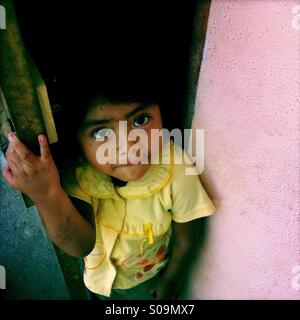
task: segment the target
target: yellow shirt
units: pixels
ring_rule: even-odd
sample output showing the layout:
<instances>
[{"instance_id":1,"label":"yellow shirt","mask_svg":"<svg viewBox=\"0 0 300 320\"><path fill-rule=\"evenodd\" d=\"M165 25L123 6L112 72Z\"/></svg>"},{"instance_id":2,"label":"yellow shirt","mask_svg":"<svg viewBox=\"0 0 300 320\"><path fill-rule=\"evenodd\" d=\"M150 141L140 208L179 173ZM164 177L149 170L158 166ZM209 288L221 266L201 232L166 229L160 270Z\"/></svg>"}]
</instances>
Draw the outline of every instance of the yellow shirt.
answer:
<instances>
[{"instance_id":1,"label":"yellow shirt","mask_svg":"<svg viewBox=\"0 0 300 320\"><path fill-rule=\"evenodd\" d=\"M167 264L170 242L172 235L172 221L182 223L212 214L215 208L201 184L198 175L185 175L185 169L192 166L191 160L183 164L174 164L174 155L170 164L164 164L168 153L165 146L162 156L162 161L158 164L152 164L146 174L140 179L136 181L129 181L124 187L115 187L109 177L93 169L90 165L86 164L76 168L76 182L64 177L62 184L69 196L77 198L89 203L93 207L96 230L96 243L92 252L84 258L85 262L84 281L86 286L94 293L109 296L112 288L125 289L131 288L153 277ZM180 147L171 143L171 149L182 156L184 152Z\"/></svg>"}]
</instances>

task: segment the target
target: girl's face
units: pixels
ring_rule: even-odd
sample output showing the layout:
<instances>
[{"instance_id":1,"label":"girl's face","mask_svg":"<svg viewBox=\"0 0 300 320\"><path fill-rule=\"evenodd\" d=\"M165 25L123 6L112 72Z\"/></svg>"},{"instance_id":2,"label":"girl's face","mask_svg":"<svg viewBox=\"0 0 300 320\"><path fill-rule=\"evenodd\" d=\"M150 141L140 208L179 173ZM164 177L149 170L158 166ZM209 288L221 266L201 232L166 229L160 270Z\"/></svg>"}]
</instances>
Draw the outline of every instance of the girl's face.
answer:
<instances>
[{"instance_id":1,"label":"girl's face","mask_svg":"<svg viewBox=\"0 0 300 320\"><path fill-rule=\"evenodd\" d=\"M79 142L85 158L93 168L105 174L119 179L124 181L137 180L144 176L150 167L151 155L151 129L162 129L162 121L159 106L155 104L145 103L134 103L106 104L96 103L88 112L79 131L78 136ZM127 158L130 148L138 142L143 144L143 139L135 141L128 141L128 135L132 129L144 129L147 135L147 147L148 153L144 156L148 157L148 164L131 164L128 158L126 160L127 164L120 164L119 158L124 154ZM96 153L100 145L107 142L107 139L103 141L99 141L99 137L109 133L110 128L114 133L116 137L116 162L112 163L102 164L97 161ZM127 155L124 151L124 142L120 147L119 142L120 135L124 135L124 130L119 130L119 121L127 121L127 131L122 138L127 140ZM161 148L161 140L156 148ZM141 155L137 151L137 156Z\"/></svg>"}]
</instances>

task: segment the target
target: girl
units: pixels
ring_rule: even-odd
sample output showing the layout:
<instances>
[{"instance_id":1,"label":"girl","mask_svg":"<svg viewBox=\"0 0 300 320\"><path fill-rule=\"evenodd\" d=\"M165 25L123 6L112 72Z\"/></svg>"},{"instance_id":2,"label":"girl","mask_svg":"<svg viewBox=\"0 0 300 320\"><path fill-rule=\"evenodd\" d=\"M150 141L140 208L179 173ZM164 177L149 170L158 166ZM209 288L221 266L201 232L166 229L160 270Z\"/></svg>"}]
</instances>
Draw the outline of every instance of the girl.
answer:
<instances>
[{"instance_id":1,"label":"girl","mask_svg":"<svg viewBox=\"0 0 300 320\"><path fill-rule=\"evenodd\" d=\"M84 257L85 262L84 281L88 289L104 300L106 296L115 299L176 299L180 293L187 261L195 244L194 237L197 232L195 228L197 219L213 214L214 206L202 186L198 177L194 175L185 175L185 170L192 163L174 164L174 154L183 154L183 150L171 142L165 143L159 142L159 161L155 164L149 163L154 151L151 147L151 130L163 128L161 110L157 101L140 98L112 98L108 95L96 94L78 118L78 123L72 118L72 125L76 130L76 139L70 140L69 145L74 156L79 154L77 161L67 162L62 174L59 173L44 135L39 135L40 155L35 155L12 133L8 136L10 144L6 154L7 164L3 171L3 175L8 183L13 187L29 196L35 204L51 239L63 250L69 254L78 257ZM125 146L117 144L121 136L119 129L120 121L127 121L127 135L135 128L145 129L148 139L148 151L145 155L149 162L120 164L120 157L113 163L102 164L97 161L97 150L109 137L110 129L117 135L116 151ZM170 164L163 162L170 147L172 152ZM63 139L71 137L69 130L65 130ZM127 141L128 150L137 142Z\"/></svg>"}]
</instances>

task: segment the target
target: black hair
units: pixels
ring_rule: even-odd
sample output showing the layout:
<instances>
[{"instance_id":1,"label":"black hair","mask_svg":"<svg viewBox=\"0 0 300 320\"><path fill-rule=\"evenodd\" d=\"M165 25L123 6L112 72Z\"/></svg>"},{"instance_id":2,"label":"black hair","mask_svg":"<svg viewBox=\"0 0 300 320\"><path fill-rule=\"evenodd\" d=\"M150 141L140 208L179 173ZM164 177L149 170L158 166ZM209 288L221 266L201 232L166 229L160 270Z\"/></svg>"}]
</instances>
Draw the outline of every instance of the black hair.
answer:
<instances>
[{"instance_id":1,"label":"black hair","mask_svg":"<svg viewBox=\"0 0 300 320\"><path fill-rule=\"evenodd\" d=\"M165 93L165 89L162 84L162 78L157 74L148 71L144 68L138 72L136 68L131 68L131 70L118 70L114 72L110 69L108 73L103 70L98 70L94 67L79 71L77 68L77 76L73 72L73 77L60 78L57 88L60 90L61 112L59 116L56 120L59 136L61 153L67 158L72 159L76 162L82 156L80 147L78 141L78 131L87 113L90 109L92 101L96 98L114 104L135 102L139 103L147 101L159 105L164 127L169 128L172 126L169 120L173 118L168 116L168 98Z\"/></svg>"},{"instance_id":2,"label":"black hair","mask_svg":"<svg viewBox=\"0 0 300 320\"><path fill-rule=\"evenodd\" d=\"M79 154L76 136L77 129L85 114L93 96L97 94L111 101L122 102L151 100L159 104L164 126L169 129L180 128L181 114L185 94L186 76L192 32L195 0L175 3L166 1L135 2L122 1L116 5L114 1L87 1L84 6L71 5L67 2L56 0L46 0L42 2L14 0L16 9L25 44L39 69L46 83L50 98L51 105L58 104L62 106L62 113L56 115L56 121L62 154L69 155L73 158ZM40 14L47 11L47 15Z\"/></svg>"}]
</instances>

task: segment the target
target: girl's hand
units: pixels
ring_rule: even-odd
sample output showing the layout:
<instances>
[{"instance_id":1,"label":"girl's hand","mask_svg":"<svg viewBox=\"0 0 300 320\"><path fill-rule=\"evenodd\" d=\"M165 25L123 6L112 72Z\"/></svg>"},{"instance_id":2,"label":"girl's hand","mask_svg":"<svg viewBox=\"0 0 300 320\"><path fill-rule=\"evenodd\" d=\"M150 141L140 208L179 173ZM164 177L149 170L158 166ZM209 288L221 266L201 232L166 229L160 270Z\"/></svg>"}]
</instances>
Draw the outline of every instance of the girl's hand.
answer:
<instances>
[{"instance_id":1,"label":"girl's hand","mask_svg":"<svg viewBox=\"0 0 300 320\"><path fill-rule=\"evenodd\" d=\"M18 139L14 133L10 133L8 137L10 143L6 153L7 163L2 173L9 185L30 197L36 204L44 200L47 195L50 195L54 192L61 189L59 173L53 160L51 154L45 135L39 135L38 139L40 148L40 156L36 155L32 152Z\"/></svg>"}]
</instances>

